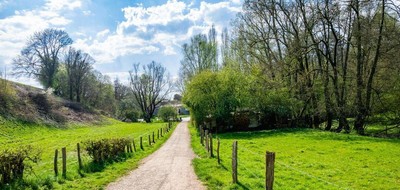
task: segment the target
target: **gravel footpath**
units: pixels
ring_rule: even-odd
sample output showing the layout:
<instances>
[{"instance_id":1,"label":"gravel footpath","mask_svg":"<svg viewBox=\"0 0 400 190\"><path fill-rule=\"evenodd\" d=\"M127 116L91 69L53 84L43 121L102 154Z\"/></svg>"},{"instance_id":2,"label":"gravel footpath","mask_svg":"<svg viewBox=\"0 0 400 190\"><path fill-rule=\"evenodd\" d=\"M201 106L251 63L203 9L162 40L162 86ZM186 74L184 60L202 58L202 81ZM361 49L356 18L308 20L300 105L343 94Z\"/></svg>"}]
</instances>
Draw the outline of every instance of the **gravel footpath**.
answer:
<instances>
[{"instance_id":1,"label":"gravel footpath","mask_svg":"<svg viewBox=\"0 0 400 190\"><path fill-rule=\"evenodd\" d=\"M169 189L178 190L201 190L206 189L197 178L194 172L191 162L195 155L192 150L190 144L190 135L188 127L188 119L184 119L176 128L171 136L160 149L155 152L143 160L140 166L136 169L132 171L127 175L112 183L107 186L106 189L111 190L131 190L135 189L140 190L160 189L165 190Z\"/></svg>"}]
</instances>

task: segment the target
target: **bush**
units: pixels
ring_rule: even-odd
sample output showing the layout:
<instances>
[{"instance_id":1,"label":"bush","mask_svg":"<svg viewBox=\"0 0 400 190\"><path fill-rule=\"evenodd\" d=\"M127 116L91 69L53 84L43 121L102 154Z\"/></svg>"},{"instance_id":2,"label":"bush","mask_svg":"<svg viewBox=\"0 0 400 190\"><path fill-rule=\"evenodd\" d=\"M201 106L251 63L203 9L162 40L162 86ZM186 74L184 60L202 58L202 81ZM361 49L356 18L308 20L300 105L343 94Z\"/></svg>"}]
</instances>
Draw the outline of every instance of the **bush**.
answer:
<instances>
[{"instance_id":1,"label":"bush","mask_svg":"<svg viewBox=\"0 0 400 190\"><path fill-rule=\"evenodd\" d=\"M25 169L30 169L31 167L30 165L26 163L26 161L30 161L36 163L39 161L40 155L40 151L32 151L32 147L31 146L27 146L17 150L4 150L4 151L0 153L0 174L1 176L0 181L0 185L8 184L14 181L22 179Z\"/></svg>"},{"instance_id":2,"label":"bush","mask_svg":"<svg viewBox=\"0 0 400 190\"><path fill-rule=\"evenodd\" d=\"M125 118L131 120L133 122L137 122L139 118L140 113L139 112L134 110L129 110L131 111L126 111L125 114Z\"/></svg>"},{"instance_id":3,"label":"bush","mask_svg":"<svg viewBox=\"0 0 400 190\"><path fill-rule=\"evenodd\" d=\"M177 118L177 112L175 108L171 106L164 106L160 108L158 112L158 116L164 121L166 122L172 119L172 120L176 120Z\"/></svg>"},{"instance_id":4,"label":"bush","mask_svg":"<svg viewBox=\"0 0 400 190\"><path fill-rule=\"evenodd\" d=\"M46 94L34 93L29 93L29 96L34 103L35 103L37 108L39 112L41 112L45 114L50 113L51 109L51 105L50 102L49 102Z\"/></svg>"},{"instance_id":5,"label":"bush","mask_svg":"<svg viewBox=\"0 0 400 190\"><path fill-rule=\"evenodd\" d=\"M125 154L125 147L129 145L130 141L128 139L124 138L121 138L117 139L105 139L97 140L95 141L91 140L84 142L85 148L85 149L89 155L89 156L93 158L93 162L98 163L104 163L108 161L118 161L118 160L121 156Z\"/></svg>"}]
</instances>

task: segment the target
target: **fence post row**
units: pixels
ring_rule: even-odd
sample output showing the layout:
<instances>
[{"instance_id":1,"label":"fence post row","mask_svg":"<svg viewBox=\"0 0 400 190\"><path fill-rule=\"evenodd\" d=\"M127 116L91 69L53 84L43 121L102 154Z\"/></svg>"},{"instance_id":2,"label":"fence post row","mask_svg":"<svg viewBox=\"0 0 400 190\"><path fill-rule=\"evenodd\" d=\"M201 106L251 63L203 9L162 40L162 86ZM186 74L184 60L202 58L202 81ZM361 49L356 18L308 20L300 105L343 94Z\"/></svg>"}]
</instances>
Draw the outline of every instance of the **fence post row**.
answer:
<instances>
[{"instance_id":1,"label":"fence post row","mask_svg":"<svg viewBox=\"0 0 400 190\"><path fill-rule=\"evenodd\" d=\"M54 169L55 175L57 178L58 174L58 162L57 164L58 158L58 149L55 150L54 163Z\"/></svg>"},{"instance_id":2,"label":"fence post row","mask_svg":"<svg viewBox=\"0 0 400 190\"><path fill-rule=\"evenodd\" d=\"M233 182L235 185L238 181L237 170L237 143L238 145L237 141L235 141L233 142L232 151L232 176Z\"/></svg>"},{"instance_id":3,"label":"fence post row","mask_svg":"<svg viewBox=\"0 0 400 190\"><path fill-rule=\"evenodd\" d=\"M82 163L80 151L80 145L81 144L77 143L77 147L78 161L79 169L80 171L83 167L82 168Z\"/></svg>"},{"instance_id":4,"label":"fence post row","mask_svg":"<svg viewBox=\"0 0 400 190\"><path fill-rule=\"evenodd\" d=\"M211 157L215 156L213 154L213 143L212 134L210 131L209 135L210 143L210 157Z\"/></svg>"},{"instance_id":5,"label":"fence post row","mask_svg":"<svg viewBox=\"0 0 400 190\"><path fill-rule=\"evenodd\" d=\"M67 172L66 165L66 149L64 146L62 149L62 174L63 178L66 178L66 170Z\"/></svg>"},{"instance_id":6,"label":"fence post row","mask_svg":"<svg viewBox=\"0 0 400 190\"><path fill-rule=\"evenodd\" d=\"M271 190L273 189L274 175L274 168L275 154L276 153L267 151L266 154L266 190Z\"/></svg>"}]
</instances>

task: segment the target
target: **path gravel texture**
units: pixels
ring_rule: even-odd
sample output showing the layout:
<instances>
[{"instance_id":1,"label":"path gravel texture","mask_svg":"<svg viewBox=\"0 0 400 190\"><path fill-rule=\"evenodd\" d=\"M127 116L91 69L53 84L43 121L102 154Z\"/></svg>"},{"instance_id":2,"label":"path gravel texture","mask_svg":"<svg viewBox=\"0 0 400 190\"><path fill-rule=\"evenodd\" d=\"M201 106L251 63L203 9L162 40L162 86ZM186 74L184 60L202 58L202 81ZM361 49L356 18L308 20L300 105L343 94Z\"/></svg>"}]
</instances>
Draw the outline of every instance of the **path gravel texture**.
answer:
<instances>
[{"instance_id":1,"label":"path gravel texture","mask_svg":"<svg viewBox=\"0 0 400 190\"><path fill-rule=\"evenodd\" d=\"M107 190L168 190L201 190L206 189L198 179L194 172L192 165L192 160L195 156L190 145L190 135L188 127L189 119L184 119L176 128L170 137L161 148L143 160L140 166L136 169L132 171L127 175L112 183L107 186Z\"/></svg>"}]
</instances>

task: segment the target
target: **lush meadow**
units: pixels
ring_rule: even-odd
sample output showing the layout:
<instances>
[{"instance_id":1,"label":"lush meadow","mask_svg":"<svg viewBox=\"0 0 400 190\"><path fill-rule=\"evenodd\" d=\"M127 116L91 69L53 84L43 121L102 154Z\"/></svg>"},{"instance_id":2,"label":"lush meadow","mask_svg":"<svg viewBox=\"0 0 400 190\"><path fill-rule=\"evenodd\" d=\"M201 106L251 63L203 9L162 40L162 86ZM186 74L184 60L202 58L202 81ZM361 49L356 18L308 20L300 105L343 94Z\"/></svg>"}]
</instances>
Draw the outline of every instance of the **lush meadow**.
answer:
<instances>
[{"instance_id":1,"label":"lush meadow","mask_svg":"<svg viewBox=\"0 0 400 190\"><path fill-rule=\"evenodd\" d=\"M200 138L195 128L191 126L192 142L194 150L199 157L193 161L196 173L203 182L211 189L265 189L265 154L267 150L276 153L274 189L397 189L400 185L400 139L386 139L360 136L352 134L340 134L310 129L287 129L253 132L239 132L214 135L214 156L216 148L216 137L220 139L220 146L221 164L219 165L216 158L209 158L206 150L200 143ZM232 184L231 164L232 152L232 144L234 140L238 140L238 184Z\"/></svg>"},{"instance_id":2,"label":"lush meadow","mask_svg":"<svg viewBox=\"0 0 400 190\"><path fill-rule=\"evenodd\" d=\"M41 160L36 164L32 164L32 172L26 171L24 175L24 181L3 188L15 189L16 188L40 189L44 188L67 189L102 189L105 185L123 175L137 166L140 160L153 152L165 142L171 133L166 134L158 140L157 137L157 130L166 126L166 123L125 123L114 120L109 120L105 123L100 125L86 126L64 126L59 128L34 124L29 124L18 122L12 122L0 119L0 151L7 149L17 149L28 145L32 146L32 152L39 150L41 153ZM104 138L134 138L137 151L126 155L126 159L120 162L108 163L104 165L89 169L90 171L78 171L77 144L89 140L103 139ZM67 151L67 176L65 180L61 176L61 156L58 158L60 176L55 177L53 167L54 152L57 148L60 156L62 147L66 147ZM82 156L84 168L88 168L93 167L91 163L91 158L84 152ZM155 144L149 145L148 140L148 134L152 135L155 131ZM143 136L144 151L139 148L139 136Z\"/></svg>"}]
</instances>

